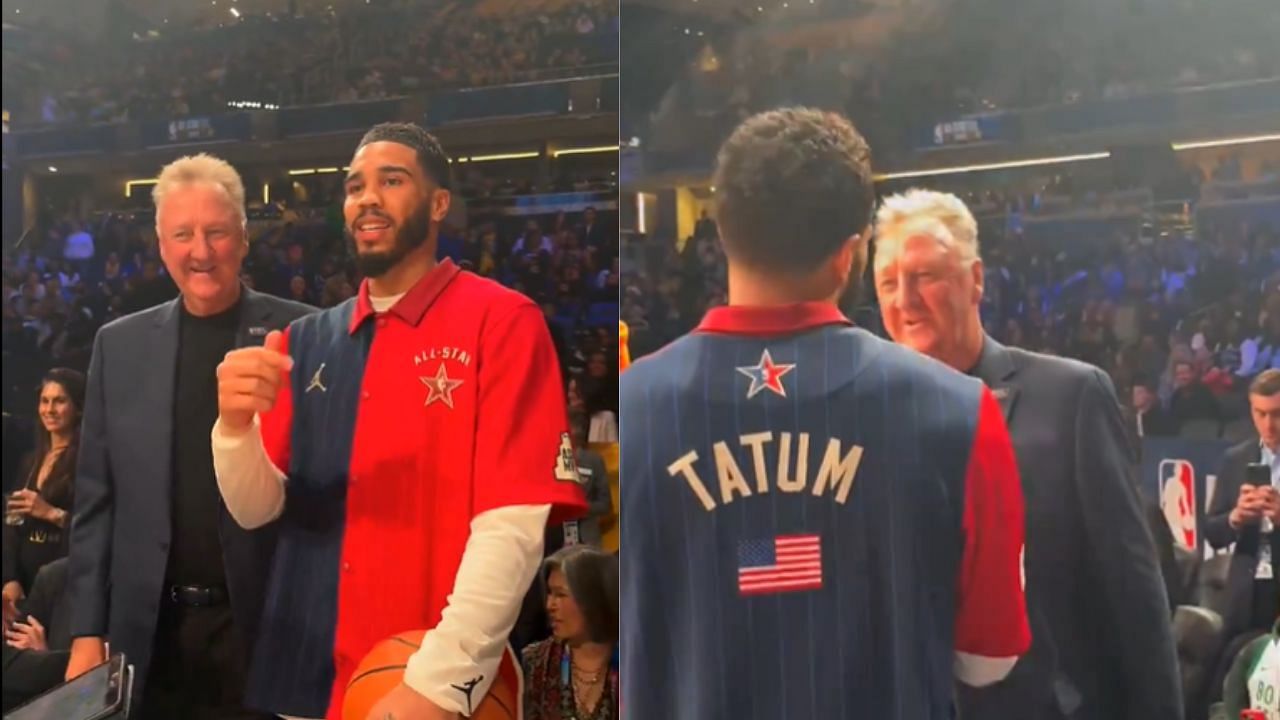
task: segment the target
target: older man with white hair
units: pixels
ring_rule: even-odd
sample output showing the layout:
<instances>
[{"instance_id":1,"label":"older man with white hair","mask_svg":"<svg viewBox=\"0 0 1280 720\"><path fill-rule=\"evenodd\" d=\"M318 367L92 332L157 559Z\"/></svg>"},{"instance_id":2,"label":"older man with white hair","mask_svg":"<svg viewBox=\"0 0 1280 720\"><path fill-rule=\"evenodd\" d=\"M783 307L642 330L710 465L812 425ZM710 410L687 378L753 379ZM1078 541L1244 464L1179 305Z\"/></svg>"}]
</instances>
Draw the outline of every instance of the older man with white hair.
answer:
<instances>
[{"instance_id":1,"label":"older man with white hair","mask_svg":"<svg viewBox=\"0 0 1280 720\"><path fill-rule=\"evenodd\" d=\"M1155 550L1142 513L1137 486L1130 474L1132 458L1115 392L1107 374L1088 364L1002 346L984 332L979 313L984 279L975 219L961 200L951 195L920 189L887 198L877 214L875 283L885 327L894 340L986 382L1000 402L1013 439L1026 500L1026 594L1034 644L1005 681L984 689L959 687L961 716L967 720L1013 719L1022 720L1174 720L1183 717L1182 696L1168 609Z\"/></svg>"},{"instance_id":2,"label":"older man with white hair","mask_svg":"<svg viewBox=\"0 0 1280 720\"><path fill-rule=\"evenodd\" d=\"M230 164L206 154L178 159L162 170L153 193L160 256L181 294L173 301L123 317L104 326L96 336L89 372L76 483L67 589L73 642L67 677L75 677L105 660L105 642L135 665L135 718L260 718L242 703L249 653L261 612L276 533L271 525L251 531L239 527L222 504L215 478L209 436L218 412L216 367L232 348L262 344L268 333L313 310L307 306L254 292L241 286L240 269L248 248L243 182Z\"/></svg>"}]
</instances>

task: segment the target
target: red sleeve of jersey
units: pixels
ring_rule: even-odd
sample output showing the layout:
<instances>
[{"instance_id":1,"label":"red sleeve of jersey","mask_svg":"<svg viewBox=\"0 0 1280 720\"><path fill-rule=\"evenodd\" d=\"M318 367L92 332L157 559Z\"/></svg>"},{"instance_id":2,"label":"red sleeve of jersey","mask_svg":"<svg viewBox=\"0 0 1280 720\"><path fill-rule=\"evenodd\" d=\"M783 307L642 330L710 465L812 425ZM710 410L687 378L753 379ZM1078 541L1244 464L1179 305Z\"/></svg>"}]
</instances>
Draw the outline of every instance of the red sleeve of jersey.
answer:
<instances>
[{"instance_id":1,"label":"red sleeve of jersey","mask_svg":"<svg viewBox=\"0 0 1280 720\"><path fill-rule=\"evenodd\" d=\"M567 412L558 361L544 316L534 304L524 304L486 329L480 342L474 493L476 514L501 506L550 504L552 508L550 523L557 523L585 513L585 496L578 479L568 428Z\"/></svg>"},{"instance_id":2,"label":"red sleeve of jersey","mask_svg":"<svg viewBox=\"0 0 1280 720\"><path fill-rule=\"evenodd\" d=\"M1001 409L989 389L983 388L976 431L966 476L963 518L964 549L958 587L955 650L985 657L1014 657L1025 653L1030 645L1030 632L1023 587L1024 506L1019 474L1011 442Z\"/></svg>"},{"instance_id":3,"label":"red sleeve of jersey","mask_svg":"<svg viewBox=\"0 0 1280 720\"><path fill-rule=\"evenodd\" d=\"M292 372L297 372L297 368L282 374L281 382L277 392L276 401L272 409L259 417L261 433L265 448L270 459L279 471L287 475L289 469L292 415ZM283 333L281 352L287 355L289 350L290 329L286 328Z\"/></svg>"}]
</instances>

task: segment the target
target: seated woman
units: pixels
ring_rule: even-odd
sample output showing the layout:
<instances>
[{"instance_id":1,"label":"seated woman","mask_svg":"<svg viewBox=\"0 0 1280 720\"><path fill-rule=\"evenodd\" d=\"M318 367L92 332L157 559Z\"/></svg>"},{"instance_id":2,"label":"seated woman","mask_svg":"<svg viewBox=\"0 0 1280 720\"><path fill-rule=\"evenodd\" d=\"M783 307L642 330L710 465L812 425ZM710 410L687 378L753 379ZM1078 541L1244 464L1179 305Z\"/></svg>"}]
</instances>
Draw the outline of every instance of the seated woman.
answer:
<instances>
[{"instance_id":1,"label":"seated woman","mask_svg":"<svg viewBox=\"0 0 1280 720\"><path fill-rule=\"evenodd\" d=\"M618 566L616 557L592 546L574 545L560 550L543 562L542 580L547 592L546 605L552 628L552 637L526 647L522 653L525 681L524 716L527 720L613 720L618 718L618 673L616 649L618 626Z\"/></svg>"},{"instance_id":2,"label":"seated woman","mask_svg":"<svg viewBox=\"0 0 1280 720\"><path fill-rule=\"evenodd\" d=\"M56 367L43 378L39 399L39 424L36 431L36 448L27 466L23 488L9 496L7 503L2 548L3 601L6 620L10 620L17 602L25 597L41 567L68 554L68 531L85 390L85 378L80 372Z\"/></svg>"}]
</instances>

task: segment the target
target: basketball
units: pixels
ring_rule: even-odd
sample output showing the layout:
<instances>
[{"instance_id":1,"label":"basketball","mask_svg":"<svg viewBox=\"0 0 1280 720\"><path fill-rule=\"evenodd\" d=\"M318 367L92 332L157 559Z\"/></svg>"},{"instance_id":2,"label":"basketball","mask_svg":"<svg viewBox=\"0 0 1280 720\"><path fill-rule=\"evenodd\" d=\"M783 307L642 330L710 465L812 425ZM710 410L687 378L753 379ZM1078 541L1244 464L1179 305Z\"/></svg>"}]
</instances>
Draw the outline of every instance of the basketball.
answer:
<instances>
[{"instance_id":1,"label":"basketball","mask_svg":"<svg viewBox=\"0 0 1280 720\"><path fill-rule=\"evenodd\" d=\"M402 681L405 668L410 658L419 648L426 631L418 630L401 633L379 642L361 661L348 684L345 695L342 717L346 720L365 720L374 706ZM521 685L521 669L509 647L505 650L496 677L484 698L474 698L474 711L468 716L474 720L516 720L520 719Z\"/></svg>"}]
</instances>

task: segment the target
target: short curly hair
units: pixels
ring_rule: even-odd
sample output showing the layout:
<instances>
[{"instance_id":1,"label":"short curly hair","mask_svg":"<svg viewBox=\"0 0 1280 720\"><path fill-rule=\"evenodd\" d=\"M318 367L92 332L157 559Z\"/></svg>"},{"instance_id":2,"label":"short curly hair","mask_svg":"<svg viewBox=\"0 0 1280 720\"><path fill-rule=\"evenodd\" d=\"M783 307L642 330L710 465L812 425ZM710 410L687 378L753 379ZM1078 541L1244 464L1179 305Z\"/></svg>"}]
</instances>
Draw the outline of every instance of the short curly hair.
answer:
<instances>
[{"instance_id":1,"label":"short curly hair","mask_svg":"<svg viewBox=\"0 0 1280 720\"><path fill-rule=\"evenodd\" d=\"M839 249L849 238L868 229L875 199L868 144L849 120L836 113L808 108L785 108L762 113L745 120L720 148L713 182L717 201L717 217L726 253L732 259L750 266L796 274L812 271Z\"/></svg>"},{"instance_id":2,"label":"short curly hair","mask_svg":"<svg viewBox=\"0 0 1280 720\"><path fill-rule=\"evenodd\" d=\"M397 122L389 122L373 126L361 139L356 150L370 143L384 141L397 143L415 149L418 162L425 174L433 180L442 189L451 190L452 182L449 158L436 137L420 126L413 123Z\"/></svg>"}]
</instances>

